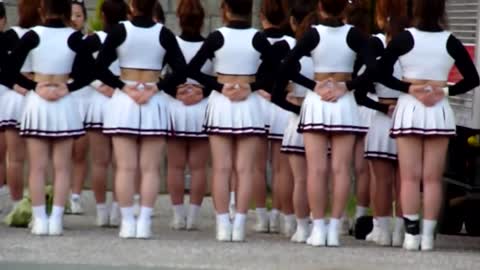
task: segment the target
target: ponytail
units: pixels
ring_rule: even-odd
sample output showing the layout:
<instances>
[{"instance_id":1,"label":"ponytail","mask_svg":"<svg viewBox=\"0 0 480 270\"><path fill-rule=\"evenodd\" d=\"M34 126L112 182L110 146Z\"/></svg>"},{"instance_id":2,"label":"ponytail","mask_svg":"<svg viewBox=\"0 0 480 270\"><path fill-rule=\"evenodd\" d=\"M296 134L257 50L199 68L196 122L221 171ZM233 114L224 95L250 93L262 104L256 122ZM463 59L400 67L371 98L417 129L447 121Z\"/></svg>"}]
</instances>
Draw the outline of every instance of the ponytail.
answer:
<instances>
[{"instance_id":1,"label":"ponytail","mask_svg":"<svg viewBox=\"0 0 480 270\"><path fill-rule=\"evenodd\" d=\"M179 23L183 33L190 35L200 35L204 20L205 14L203 7L200 0L181 0L178 6L177 11L177 16L179 19Z\"/></svg>"}]
</instances>

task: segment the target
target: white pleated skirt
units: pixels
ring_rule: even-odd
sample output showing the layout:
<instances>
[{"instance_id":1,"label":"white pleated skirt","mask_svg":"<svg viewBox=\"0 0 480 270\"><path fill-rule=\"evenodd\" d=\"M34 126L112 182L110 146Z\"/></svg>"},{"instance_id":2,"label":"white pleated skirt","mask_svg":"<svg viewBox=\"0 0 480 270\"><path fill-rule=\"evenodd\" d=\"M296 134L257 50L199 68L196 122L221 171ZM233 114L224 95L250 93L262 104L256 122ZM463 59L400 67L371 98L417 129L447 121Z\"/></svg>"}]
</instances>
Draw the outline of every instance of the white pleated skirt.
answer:
<instances>
[{"instance_id":1,"label":"white pleated skirt","mask_svg":"<svg viewBox=\"0 0 480 270\"><path fill-rule=\"evenodd\" d=\"M445 98L432 107L427 107L411 95L405 94L399 98L394 114L393 121L393 126L391 130L391 136L415 135L428 136L454 136L456 132L456 127L454 115L447 98Z\"/></svg>"},{"instance_id":2,"label":"white pleated skirt","mask_svg":"<svg viewBox=\"0 0 480 270\"><path fill-rule=\"evenodd\" d=\"M170 110L169 108L172 133L171 136L175 137L190 138L206 138L207 136L203 128L207 106L208 99L206 98L196 104L187 106L182 102L180 100L174 99L170 102Z\"/></svg>"},{"instance_id":3,"label":"white pleated skirt","mask_svg":"<svg viewBox=\"0 0 480 270\"><path fill-rule=\"evenodd\" d=\"M380 159L397 160L397 150L396 141L390 135L390 130L393 123L393 119L387 115L381 112L376 111L372 118L371 125L367 134L365 152L364 156L369 159Z\"/></svg>"},{"instance_id":4,"label":"white pleated skirt","mask_svg":"<svg viewBox=\"0 0 480 270\"><path fill-rule=\"evenodd\" d=\"M92 95L96 92L96 90L90 86L86 86L72 93L72 97L74 98L77 103L77 107L82 121L85 121L86 115L91 99Z\"/></svg>"},{"instance_id":5,"label":"white pleated skirt","mask_svg":"<svg viewBox=\"0 0 480 270\"><path fill-rule=\"evenodd\" d=\"M217 91L213 91L209 97L204 125L204 129L207 134L232 135L266 135L266 118L267 113L264 111L265 105L261 103L263 98L256 94L249 95L246 100L235 102L230 101L227 97Z\"/></svg>"},{"instance_id":6,"label":"white pleated skirt","mask_svg":"<svg viewBox=\"0 0 480 270\"><path fill-rule=\"evenodd\" d=\"M20 128L20 122L25 101L25 96L22 95L13 90L7 90L2 94L0 94L0 128Z\"/></svg>"},{"instance_id":7,"label":"white pleated skirt","mask_svg":"<svg viewBox=\"0 0 480 270\"><path fill-rule=\"evenodd\" d=\"M140 105L135 102L132 98L122 91L117 89L107 103L104 116L103 131L106 134L117 135L160 136L164 136L169 134L171 130L169 118L169 103L172 99L162 91L154 95L146 104Z\"/></svg>"},{"instance_id":8,"label":"white pleated skirt","mask_svg":"<svg viewBox=\"0 0 480 270\"><path fill-rule=\"evenodd\" d=\"M258 98L260 105L260 111L264 113L262 115L263 119L265 128L265 132L268 133L270 129L272 123L271 114L272 107L275 105L261 96L255 93L255 94Z\"/></svg>"},{"instance_id":9,"label":"white pleated skirt","mask_svg":"<svg viewBox=\"0 0 480 270\"><path fill-rule=\"evenodd\" d=\"M282 140L287 126L293 113L287 111L272 103L271 102L270 111L270 122L268 134L268 139L273 140Z\"/></svg>"},{"instance_id":10,"label":"white pleated skirt","mask_svg":"<svg viewBox=\"0 0 480 270\"><path fill-rule=\"evenodd\" d=\"M110 98L95 90L91 94L90 100L86 109L84 121L85 129L90 130L101 130L103 129L106 110Z\"/></svg>"},{"instance_id":11,"label":"white pleated skirt","mask_svg":"<svg viewBox=\"0 0 480 270\"><path fill-rule=\"evenodd\" d=\"M83 123L78 112L77 104L75 98L70 94L56 101L48 101L39 96L35 91L30 91L25 98L24 108L20 119L20 135L25 136L53 138L77 137L85 134Z\"/></svg>"},{"instance_id":12,"label":"white pleated skirt","mask_svg":"<svg viewBox=\"0 0 480 270\"><path fill-rule=\"evenodd\" d=\"M329 102L323 101L319 95L310 90L307 94L302 106L300 114L300 122L298 128L299 132L324 132L347 133L366 133L368 129L368 126L361 122L358 106L351 91L341 97L335 102Z\"/></svg>"},{"instance_id":13,"label":"white pleated skirt","mask_svg":"<svg viewBox=\"0 0 480 270\"><path fill-rule=\"evenodd\" d=\"M360 119L362 126L371 127L372 121L373 118L376 113L376 111L371 109L367 107L358 105L358 107ZM376 95L369 93L368 92L367 96L372 99L376 101L378 101L378 97Z\"/></svg>"},{"instance_id":14,"label":"white pleated skirt","mask_svg":"<svg viewBox=\"0 0 480 270\"><path fill-rule=\"evenodd\" d=\"M285 153L294 154L305 154L305 148L303 136L302 134L298 132L298 127L300 119L298 115L292 113L289 118L284 134L282 142L281 151Z\"/></svg>"}]
</instances>

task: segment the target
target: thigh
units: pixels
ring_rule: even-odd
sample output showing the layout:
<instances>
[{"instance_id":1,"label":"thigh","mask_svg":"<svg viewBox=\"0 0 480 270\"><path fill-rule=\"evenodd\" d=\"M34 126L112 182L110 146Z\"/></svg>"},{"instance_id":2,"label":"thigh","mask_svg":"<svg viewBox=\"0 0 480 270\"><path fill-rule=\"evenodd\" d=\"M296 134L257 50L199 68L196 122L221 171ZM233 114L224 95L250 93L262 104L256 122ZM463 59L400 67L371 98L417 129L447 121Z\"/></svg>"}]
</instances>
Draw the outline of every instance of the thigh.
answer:
<instances>
[{"instance_id":1,"label":"thigh","mask_svg":"<svg viewBox=\"0 0 480 270\"><path fill-rule=\"evenodd\" d=\"M17 157L22 157L24 156L25 148L24 140L23 138L19 136L19 134L18 130L14 129L7 129L5 132L5 137L6 141L7 149L9 153L9 156L13 155Z\"/></svg>"},{"instance_id":2,"label":"thigh","mask_svg":"<svg viewBox=\"0 0 480 270\"><path fill-rule=\"evenodd\" d=\"M261 142L261 138L258 136L240 136L236 138L235 151L235 168L238 170L253 169L254 165L256 162L255 155L258 148Z\"/></svg>"},{"instance_id":3,"label":"thigh","mask_svg":"<svg viewBox=\"0 0 480 270\"><path fill-rule=\"evenodd\" d=\"M219 169L226 168L231 169L233 165L234 141L233 137L227 136L223 136L213 135L209 137L210 146L212 157L212 164L214 169Z\"/></svg>"},{"instance_id":4,"label":"thigh","mask_svg":"<svg viewBox=\"0 0 480 270\"><path fill-rule=\"evenodd\" d=\"M167 139L167 157L168 167L175 168L185 168L185 167L187 160L188 154L187 142L185 139L179 138L171 138Z\"/></svg>"},{"instance_id":5,"label":"thigh","mask_svg":"<svg viewBox=\"0 0 480 270\"><path fill-rule=\"evenodd\" d=\"M72 155L74 140L72 139L58 139L53 142L52 149L52 155L53 163L55 168L66 168L70 166L72 159Z\"/></svg>"},{"instance_id":6,"label":"thigh","mask_svg":"<svg viewBox=\"0 0 480 270\"><path fill-rule=\"evenodd\" d=\"M140 165L141 170L150 169L158 170L160 167L164 157L165 153L165 149L166 141L165 137L153 136L144 136L139 139L140 141L139 159Z\"/></svg>"},{"instance_id":7,"label":"thigh","mask_svg":"<svg viewBox=\"0 0 480 270\"><path fill-rule=\"evenodd\" d=\"M46 170L49 161L50 151L50 144L48 140L37 138L26 138L27 154L28 154L29 166L30 170L41 169Z\"/></svg>"},{"instance_id":8,"label":"thigh","mask_svg":"<svg viewBox=\"0 0 480 270\"><path fill-rule=\"evenodd\" d=\"M448 144L449 140L448 137L432 137L424 140L423 163L423 179L426 180L432 179L439 180L441 179L445 168L446 159Z\"/></svg>"},{"instance_id":9,"label":"thigh","mask_svg":"<svg viewBox=\"0 0 480 270\"><path fill-rule=\"evenodd\" d=\"M356 170L368 170L368 166L367 161L364 156L365 148L365 136L360 136L355 139L354 154L354 165Z\"/></svg>"},{"instance_id":10,"label":"thigh","mask_svg":"<svg viewBox=\"0 0 480 270\"><path fill-rule=\"evenodd\" d=\"M288 157L292 172L295 182L302 181L306 181L306 170L307 168L305 156L297 154L290 154Z\"/></svg>"},{"instance_id":11,"label":"thigh","mask_svg":"<svg viewBox=\"0 0 480 270\"><path fill-rule=\"evenodd\" d=\"M406 177L411 178L411 177L420 178L423 168L423 141L422 137L418 136L401 136L396 139L397 143L398 154L399 168L401 177L404 178Z\"/></svg>"},{"instance_id":12,"label":"thigh","mask_svg":"<svg viewBox=\"0 0 480 270\"><path fill-rule=\"evenodd\" d=\"M97 131L91 131L88 133L88 137L90 146L91 157L93 161L109 161L111 158L111 138L101 132Z\"/></svg>"},{"instance_id":13,"label":"thigh","mask_svg":"<svg viewBox=\"0 0 480 270\"><path fill-rule=\"evenodd\" d=\"M86 136L82 136L74 140L73 153L75 159L78 160L83 160L86 158L88 146L88 137Z\"/></svg>"},{"instance_id":14,"label":"thigh","mask_svg":"<svg viewBox=\"0 0 480 270\"><path fill-rule=\"evenodd\" d=\"M326 170L328 162L328 138L327 134L319 133L304 133L305 152L306 156L307 166L310 169L316 168L320 167Z\"/></svg>"},{"instance_id":15,"label":"thigh","mask_svg":"<svg viewBox=\"0 0 480 270\"><path fill-rule=\"evenodd\" d=\"M207 140L201 139L193 139L188 142L189 147L188 152L188 162L190 169L206 169L207 161L208 163L209 153L209 144Z\"/></svg>"},{"instance_id":16,"label":"thigh","mask_svg":"<svg viewBox=\"0 0 480 270\"><path fill-rule=\"evenodd\" d=\"M336 134L331 137L331 154L332 152L331 158L332 166L333 170L340 167L344 168L346 166L350 166L353 156L355 140L355 135L349 134Z\"/></svg>"},{"instance_id":17,"label":"thigh","mask_svg":"<svg viewBox=\"0 0 480 270\"><path fill-rule=\"evenodd\" d=\"M138 155L139 147L137 142L137 138L132 136L114 136L112 139L115 164L117 168L129 168L136 169L138 165L139 156Z\"/></svg>"}]
</instances>

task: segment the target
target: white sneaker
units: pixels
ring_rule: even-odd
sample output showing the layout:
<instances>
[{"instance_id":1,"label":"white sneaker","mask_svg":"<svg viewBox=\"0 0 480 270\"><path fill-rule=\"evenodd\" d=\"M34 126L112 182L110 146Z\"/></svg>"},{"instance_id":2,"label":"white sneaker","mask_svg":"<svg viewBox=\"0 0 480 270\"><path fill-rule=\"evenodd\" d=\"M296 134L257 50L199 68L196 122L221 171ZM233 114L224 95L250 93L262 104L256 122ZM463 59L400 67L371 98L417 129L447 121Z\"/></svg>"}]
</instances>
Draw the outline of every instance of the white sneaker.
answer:
<instances>
[{"instance_id":1,"label":"white sneaker","mask_svg":"<svg viewBox=\"0 0 480 270\"><path fill-rule=\"evenodd\" d=\"M386 230L380 229L379 228L377 235L376 240L375 238L375 243L381 246L392 246L392 233Z\"/></svg>"},{"instance_id":2,"label":"white sneaker","mask_svg":"<svg viewBox=\"0 0 480 270\"><path fill-rule=\"evenodd\" d=\"M283 233L287 238L291 238L293 236L297 229L296 226L297 228L296 220L294 219L292 220L288 220L290 221L285 220L284 226L283 229Z\"/></svg>"},{"instance_id":3,"label":"white sneaker","mask_svg":"<svg viewBox=\"0 0 480 270\"><path fill-rule=\"evenodd\" d=\"M332 229L329 228L328 231L327 242L327 246L330 247L339 247L340 245L339 237L339 233L338 228Z\"/></svg>"},{"instance_id":4,"label":"white sneaker","mask_svg":"<svg viewBox=\"0 0 480 270\"><path fill-rule=\"evenodd\" d=\"M84 214L83 205L82 207L81 198L75 199L70 198L70 213L76 215L80 215Z\"/></svg>"},{"instance_id":5,"label":"white sneaker","mask_svg":"<svg viewBox=\"0 0 480 270\"><path fill-rule=\"evenodd\" d=\"M237 226L239 227L234 227L232 233L232 241L235 242L244 242L245 240L245 226Z\"/></svg>"},{"instance_id":6,"label":"white sneaker","mask_svg":"<svg viewBox=\"0 0 480 270\"><path fill-rule=\"evenodd\" d=\"M194 230L198 230L198 218L196 217L192 217L190 214L187 218L186 230L190 230L188 231Z\"/></svg>"},{"instance_id":7,"label":"white sneaker","mask_svg":"<svg viewBox=\"0 0 480 270\"><path fill-rule=\"evenodd\" d=\"M170 225L171 229L176 230L185 230L186 228L186 217L184 216L180 216L174 213L173 218Z\"/></svg>"},{"instance_id":8,"label":"white sneaker","mask_svg":"<svg viewBox=\"0 0 480 270\"><path fill-rule=\"evenodd\" d=\"M309 236L309 232L308 228L303 228L299 226L298 225L296 231L294 234L291 239L292 242L301 243L305 243L307 240Z\"/></svg>"},{"instance_id":9,"label":"white sneaker","mask_svg":"<svg viewBox=\"0 0 480 270\"><path fill-rule=\"evenodd\" d=\"M224 242L231 242L232 240L232 225L229 223L225 224L217 224L216 237L217 241Z\"/></svg>"},{"instance_id":10,"label":"white sneaker","mask_svg":"<svg viewBox=\"0 0 480 270\"><path fill-rule=\"evenodd\" d=\"M32 226L31 233L34 235L44 236L49 234L49 220L45 218L46 219L41 219L33 218L32 221Z\"/></svg>"},{"instance_id":11,"label":"white sneaker","mask_svg":"<svg viewBox=\"0 0 480 270\"><path fill-rule=\"evenodd\" d=\"M96 222L97 226L101 227L105 227L109 226L109 218L107 209L103 210L105 211L99 211L97 210Z\"/></svg>"},{"instance_id":12,"label":"white sneaker","mask_svg":"<svg viewBox=\"0 0 480 270\"><path fill-rule=\"evenodd\" d=\"M109 225L113 227L117 227L120 226L121 220L120 207L119 209L118 205L115 207L112 206L112 207L110 211L109 218Z\"/></svg>"},{"instance_id":13,"label":"white sneaker","mask_svg":"<svg viewBox=\"0 0 480 270\"><path fill-rule=\"evenodd\" d=\"M365 240L371 242L376 242L376 241L378 237L378 230L379 230L378 226L374 226L371 232L367 235Z\"/></svg>"},{"instance_id":14,"label":"white sneaker","mask_svg":"<svg viewBox=\"0 0 480 270\"><path fill-rule=\"evenodd\" d=\"M419 251L420 247L420 243L421 239L420 240L420 235L413 235L406 233L405 234L403 246L404 249L410 251Z\"/></svg>"},{"instance_id":15,"label":"white sneaker","mask_svg":"<svg viewBox=\"0 0 480 270\"><path fill-rule=\"evenodd\" d=\"M280 231L280 214L274 214L270 213L268 223L269 223L269 227L268 229L270 233L279 233Z\"/></svg>"},{"instance_id":16,"label":"white sneaker","mask_svg":"<svg viewBox=\"0 0 480 270\"><path fill-rule=\"evenodd\" d=\"M257 220L255 225L254 227L254 231L260 233L268 233L269 231L269 223L267 218L259 218L257 215Z\"/></svg>"},{"instance_id":17,"label":"white sneaker","mask_svg":"<svg viewBox=\"0 0 480 270\"><path fill-rule=\"evenodd\" d=\"M434 237L432 236L422 235L421 240L421 250L424 251L432 251L434 248Z\"/></svg>"},{"instance_id":18,"label":"white sneaker","mask_svg":"<svg viewBox=\"0 0 480 270\"><path fill-rule=\"evenodd\" d=\"M136 226L136 238L141 239L147 239L151 238L152 234L151 227L152 222L147 220L138 220Z\"/></svg>"},{"instance_id":19,"label":"white sneaker","mask_svg":"<svg viewBox=\"0 0 480 270\"><path fill-rule=\"evenodd\" d=\"M119 235L120 238L125 238L127 239L136 237L136 222L134 221L123 221L122 219L121 223Z\"/></svg>"},{"instance_id":20,"label":"white sneaker","mask_svg":"<svg viewBox=\"0 0 480 270\"><path fill-rule=\"evenodd\" d=\"M49 219L48 228L48 234L51 236L61 236L63 233L63 222L62 218L51 218Z\"/></svg>"},{"instance_id":21,"label":"white sneaker","mask_svg":"<svg viewBox=\"0 0 480 270\"><path fill-rule=\"evenodd\" d=\"M401 247L403 243L404 239L404 231L402 230L400 231L394 231L392 235L392 246L395 247Z\"/></svg>"},{"instance_id":22,"label":"white sneaker","mask_svg":"<svg viewBox=\"0 0 480 270\"><path fill-rule=\"evenodd\" d=\"M307 240L307 244L317 247L322 246L326 246L327 239L327 235L326 228L318 228L314 227L308 239Z\"/></svg>"}]
</instances>

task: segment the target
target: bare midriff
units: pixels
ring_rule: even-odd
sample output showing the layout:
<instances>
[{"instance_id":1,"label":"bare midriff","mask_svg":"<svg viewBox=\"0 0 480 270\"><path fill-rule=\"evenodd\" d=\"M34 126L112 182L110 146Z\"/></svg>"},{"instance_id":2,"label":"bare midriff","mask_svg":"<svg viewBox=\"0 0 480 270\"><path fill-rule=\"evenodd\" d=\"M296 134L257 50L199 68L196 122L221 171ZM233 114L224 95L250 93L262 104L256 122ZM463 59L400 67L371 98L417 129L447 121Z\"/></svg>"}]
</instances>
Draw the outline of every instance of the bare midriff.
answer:
<instances>
[{"instance_id":1,"label":"bare midriff","mask_svg":"<svg viewBox=\"0 0 480 270\"><path fill-rule=\"evenodd\" d=\"M382 104L389 105L396 105L398 100L397 98L379 98L379 101L378 102Z\"/></svg>"},{"instance_id":2,"label":"bare midriff","mask_svg":"<svg viewBox=\"0 0 480 270\"><path fill-rule=\"evenodd\" d=\"M332 79L338 82L345 82L351 80L352 76L352 74L350 73L315 73L315 75L314 77L316 81L323 81L328 79Z\"/></svg>"},{"instance_id":3,"label":"bare midriff","mask_svg":"<svg viewBox=\"0 0 480 270\"><path fill-rule=\"evenodd\" d=\"M426 80L413 79L403 78L403 81L410 83L413 85L428 85L436 87L443 87L447 86L447 82L445 81Z\"/></svg>"},{"instance_id":4,"label":"bare midriff","mask_svg":"<svg viewBox=\"0 0 480 270\"><path fill-rule=\"evenodd\" d=\"M21 74L27 78L31 80L35 80L34 75L36 73L30 72L22 72Z\"/></svg>"},{"instance_id":5,"label":"bare midriff","mask_svg":"<svg viewBox=\"0 0 480 270\"><path fill-rule=\"evenodd\" d=\"M228 83L233 84L249 84L255 82L256 79L255 76L245 75L225 75L221 74L223 75L217 75L217 81L220 83L224 84Z\"/></svg>"},{"instance_id":6,"label":"bare midriff","mask_svg":"<svg viewBox=\"0 0 480 270\"><path fill-rule=\"evenodd\" d=\"M70 74L42 74L37 73L30 75L32 76L34 81L40 83L40 82L53 83L67 83L70 79Z\"/></svg>"},{"instance_id":7,"label":"bare midriff","mask_svg":"<svg viewBox=\"0 0 480 270\"><path fill-rule=\"evenodd\" d=\"M140 83L155 83L159 81L160 80L161 72L157 70L132 69L122 68L120 77L122 80L139 82Z\"/></svg>"}]
</instances>

